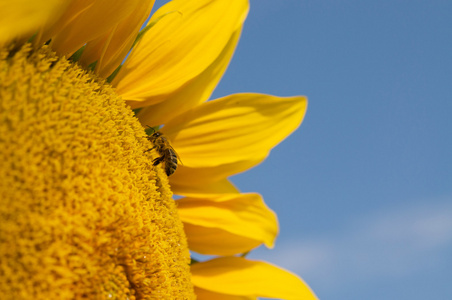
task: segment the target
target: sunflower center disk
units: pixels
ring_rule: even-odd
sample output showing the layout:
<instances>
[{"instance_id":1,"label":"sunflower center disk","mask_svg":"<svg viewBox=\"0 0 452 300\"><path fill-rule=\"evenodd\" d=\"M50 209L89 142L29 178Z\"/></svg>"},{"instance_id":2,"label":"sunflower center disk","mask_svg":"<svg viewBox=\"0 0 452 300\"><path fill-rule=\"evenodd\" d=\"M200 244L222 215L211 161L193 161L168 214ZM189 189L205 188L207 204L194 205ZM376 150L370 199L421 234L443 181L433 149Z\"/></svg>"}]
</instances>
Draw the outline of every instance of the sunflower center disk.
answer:
<instances>
[{"instance_id":1,"label":"sunflower center disk","mask_svg":"<svg viewBox=\"0 0 452 300\"><path fill-rule=\"evenodd\" d=\"M29 44L18 50L0 50L0 255L0 294L9 299L140 299L144 298L183 299L194 298L188 265L190 260L186 240L166 178L158 175L146 150L150 147L143 130L131 111L109 85L63 58L59 58L45 46L34 52Z\"/></svg>"}]
</instances>

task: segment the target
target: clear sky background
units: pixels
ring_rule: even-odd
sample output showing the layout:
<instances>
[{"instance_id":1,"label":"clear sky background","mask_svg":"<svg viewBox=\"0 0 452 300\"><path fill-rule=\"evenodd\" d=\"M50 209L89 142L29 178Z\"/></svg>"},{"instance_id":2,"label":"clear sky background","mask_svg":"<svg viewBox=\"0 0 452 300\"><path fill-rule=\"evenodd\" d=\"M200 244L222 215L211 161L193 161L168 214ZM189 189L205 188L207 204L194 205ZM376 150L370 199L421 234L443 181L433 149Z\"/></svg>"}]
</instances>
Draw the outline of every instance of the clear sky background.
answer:
<instances>
[{"instance_id":1,"label":"clear sky background","mask_svg":"<svg viewBox=\"0 0 452 300\"><path fill-rule=\"evenodd\" d=\"M299 129L275 149L263 164L231 179L244 192L259 192L279 217L281 233L273 250L260 249L250 254L251 258L267 260L290 270L304 278L322 300L333 299L360 300L423 299L452 300L452 1L381 0L377 1L339 0L251 0L251 8L239 46L228 70L214 94L214 98L240 92L259 92L283 96L308 95L309 103L306 118Z\"/></svg>"}]
</instances>

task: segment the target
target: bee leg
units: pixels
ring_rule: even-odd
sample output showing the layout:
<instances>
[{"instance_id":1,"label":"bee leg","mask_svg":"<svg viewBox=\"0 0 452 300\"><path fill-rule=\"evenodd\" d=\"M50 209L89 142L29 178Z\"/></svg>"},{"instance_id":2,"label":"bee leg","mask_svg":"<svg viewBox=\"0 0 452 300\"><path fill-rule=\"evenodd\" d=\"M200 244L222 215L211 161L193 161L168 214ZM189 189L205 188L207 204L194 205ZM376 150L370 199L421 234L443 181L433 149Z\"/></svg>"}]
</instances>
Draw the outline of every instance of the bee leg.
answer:
<instances>
[{"instance_id":1,"label":"bee leg","mask_svg":"<svg viewBox=\"0 0 452 300\"><path fill-rule=\"evenodd\" d=\"M151 148L146 150L145 152L144 150L144 153L148 152L156 148L155 146Z\"/></svg>"},{"instance_id":2,"label":"bee leg","mask_svg":"<svg viewBox=\"0 0 452 300\"><path fill-rule=\"evenodd\" d=\"M164 156L160 156L162 157L157 157L157 158L153 160L153 166L157 166L159 164L164 160Z\"/></svg>"}]
</instances>

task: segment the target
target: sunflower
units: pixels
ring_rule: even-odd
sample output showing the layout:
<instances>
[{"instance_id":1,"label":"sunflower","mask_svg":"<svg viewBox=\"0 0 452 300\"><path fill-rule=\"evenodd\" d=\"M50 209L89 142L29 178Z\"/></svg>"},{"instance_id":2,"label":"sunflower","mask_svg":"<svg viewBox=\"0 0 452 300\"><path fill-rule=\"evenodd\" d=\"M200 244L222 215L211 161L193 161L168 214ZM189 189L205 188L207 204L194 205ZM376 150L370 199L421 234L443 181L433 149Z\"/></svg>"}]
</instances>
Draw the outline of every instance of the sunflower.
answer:
<instances>
[{"instance_id":1,"label":"sunflower","mask_svg":"<svg viewBox=\"0 0 452 300\"><path fill-rule=\"evenodd\" d=\"M259 296L293 299L311 299L315 297L304 282L294 275L264 262L257 262L233 255L250 251L262 244L272 248L278 231L276 215L266 206L259 194L241 194L227 178L232 175L246 170L262 162L273 148L299 126L305 113L307 102L303 96L283 98L260 94L240 94L207 101L228 65L238 41L248 10L248 0L173 0L157 10L143 28L154 1L47 1L38 4L28 0L0 2L0 73L0 95L2 143L0 233L0 294L3 299L34 298L74 298L125 299L142 298L189 299L194 297L193 286L199 299L252 299ZM143 130L146 126L160 128L184 162L169 179L163 170L151 162L159 156ZM221 256L209 261L192 263L190 272L188 248L199 253ZM178 214L171 193L184 196L176 202Z\"/></svg>"}]
</instances>

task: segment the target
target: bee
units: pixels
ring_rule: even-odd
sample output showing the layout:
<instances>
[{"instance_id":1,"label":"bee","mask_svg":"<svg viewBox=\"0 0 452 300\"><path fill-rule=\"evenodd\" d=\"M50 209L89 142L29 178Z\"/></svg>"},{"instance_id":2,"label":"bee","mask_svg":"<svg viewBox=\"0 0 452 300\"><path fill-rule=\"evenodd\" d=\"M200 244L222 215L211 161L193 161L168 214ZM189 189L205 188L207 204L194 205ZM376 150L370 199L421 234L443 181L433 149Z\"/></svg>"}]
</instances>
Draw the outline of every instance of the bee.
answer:
<instances>
[{"instance_id":1,"label":"bee","mask_svg":"<svg viewBox=\"0 0 452 300\"><path fill-rule=\"evenodd\" d=\"M146 152L155 149L161 155L153 160L153 166L156 166L163 162L165 171L168 176L172 175L176 170L180 159L176 152L170 144L166 137L160 132L156 131L147 137L153 144L155 146L150 149L146 150Z\"/></svg>"}]
</instances>

